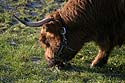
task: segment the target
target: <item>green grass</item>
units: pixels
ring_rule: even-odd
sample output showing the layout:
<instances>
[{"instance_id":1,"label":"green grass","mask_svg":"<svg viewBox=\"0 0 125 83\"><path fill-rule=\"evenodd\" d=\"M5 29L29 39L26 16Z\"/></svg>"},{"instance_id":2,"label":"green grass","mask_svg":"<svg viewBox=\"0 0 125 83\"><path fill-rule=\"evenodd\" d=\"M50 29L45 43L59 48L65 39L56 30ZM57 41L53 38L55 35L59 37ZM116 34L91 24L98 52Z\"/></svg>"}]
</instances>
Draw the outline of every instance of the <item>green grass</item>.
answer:
<instances>
[{"instance_id":1,"label":"green grass","mask_svg":"<svg viewBox=\"0 0 125 83\"><path fill-rule=\"evenodd\" d=\"M71 67L67 66L67 69L63 70L59 70L58 68L48 68L44 56L44 51L41 47L38 40L39 36L40 28L33 28L27 27L22 24L20 24L13 26L9 25L10 21L11 23L11 12L3 12L5 13L0 13L0 83L125 83L125 48L124 44L121 48L116 47L111 54L107 65L101 68L92 68L92 69L89 67L92 61L96 55L98 51L98 47L92 42L86 44L76 56L73 60L70 61L71 65ZM44 8L43 10L40 11L44 11Z\"/></svg>"},{"instance_id":2,"label":"green grass","mask_svg":"<svg viewBox=\"0 0 125 83\"><path fill-rule=\"evenodd\" d=\"M26 27L21 24L19 24L19 25L11 27L9 27L6 31L1 34L0 35L0 82L3 83L102 83L125 83L125 46L123 46L120 48L115 48L110 57L109 61L107 65L101 68L96 68L90 69L89 66L92 60L95 56L97 53L98 47L92 42L86 44L83 48L76 56L71 62L72 66L71 67L66 69L67 70L59 70L56 68L47 68L46 62L44 58L44 52L40 45L38 41L40 28L32 28ZM32 58L35 57L40 58L40 62L38 64L33 62ZM12 44L12 42L14 42L17 44Z\"/></svg>"}]
</instances>

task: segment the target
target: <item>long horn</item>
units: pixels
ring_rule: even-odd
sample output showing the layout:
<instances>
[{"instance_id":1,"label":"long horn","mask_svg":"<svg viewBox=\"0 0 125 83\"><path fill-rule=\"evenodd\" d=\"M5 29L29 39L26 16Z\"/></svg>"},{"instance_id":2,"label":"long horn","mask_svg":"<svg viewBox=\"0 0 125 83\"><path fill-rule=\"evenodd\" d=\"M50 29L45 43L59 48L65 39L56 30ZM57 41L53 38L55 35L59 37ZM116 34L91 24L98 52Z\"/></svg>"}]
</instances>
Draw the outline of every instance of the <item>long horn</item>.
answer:
<instances>
[{"instance_id":1,"label":"long horn","mask_svg":"<svg viewBox=\"0 0 125 83\"><path fill-rule=\"evenodd\" d=\"M36 22L28 22L24 20L20 19L15 15L13 15L16 19L25 25L32 27L39 27L46 23L51 21L53 19L51 18L46 18L40 21Z\"/></svg>"}]
</instances>

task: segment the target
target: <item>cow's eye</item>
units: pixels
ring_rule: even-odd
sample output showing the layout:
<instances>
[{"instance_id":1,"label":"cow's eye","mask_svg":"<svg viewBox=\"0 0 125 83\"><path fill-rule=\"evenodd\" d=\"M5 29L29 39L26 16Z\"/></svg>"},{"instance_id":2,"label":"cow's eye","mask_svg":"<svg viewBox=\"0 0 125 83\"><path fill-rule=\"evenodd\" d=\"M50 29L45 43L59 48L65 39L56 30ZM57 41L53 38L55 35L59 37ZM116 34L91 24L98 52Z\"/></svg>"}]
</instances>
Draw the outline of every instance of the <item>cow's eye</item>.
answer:
<instances>
[{"instance_id":1,"label":"cow's eye","mask_svg":"<svg viewBox=\"0 0 125 83\"><path fill-rule=\"evenodd\" d=\"M50 46L49 42L50 44L50 40L47 38L46 37L46 36L41 35L40 39L39 40L48 47Z\"/></svg>"}]
</instances>

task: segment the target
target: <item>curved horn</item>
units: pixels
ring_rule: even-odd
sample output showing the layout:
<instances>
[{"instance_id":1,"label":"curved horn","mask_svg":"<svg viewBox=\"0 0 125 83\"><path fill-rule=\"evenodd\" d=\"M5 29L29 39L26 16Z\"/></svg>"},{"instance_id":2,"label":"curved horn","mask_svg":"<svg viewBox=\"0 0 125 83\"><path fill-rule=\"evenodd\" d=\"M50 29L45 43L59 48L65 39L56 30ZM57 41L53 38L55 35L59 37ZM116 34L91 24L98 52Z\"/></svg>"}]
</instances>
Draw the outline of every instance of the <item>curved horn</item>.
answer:
<instances>
[{"instance_id":1,"label":"curved horn","mask_svg":"<svg viewBox=\"0 0 125 83\"><path fill-rule=\"evenodd\" d=\"M46 23L51 21L53 19L51 18L46 18L40 21L36 22L28 22L24 20L19 19L16 15L13 15L16 19L25 25L32 27L39 27Z\"/></svg>"}]
</instances>

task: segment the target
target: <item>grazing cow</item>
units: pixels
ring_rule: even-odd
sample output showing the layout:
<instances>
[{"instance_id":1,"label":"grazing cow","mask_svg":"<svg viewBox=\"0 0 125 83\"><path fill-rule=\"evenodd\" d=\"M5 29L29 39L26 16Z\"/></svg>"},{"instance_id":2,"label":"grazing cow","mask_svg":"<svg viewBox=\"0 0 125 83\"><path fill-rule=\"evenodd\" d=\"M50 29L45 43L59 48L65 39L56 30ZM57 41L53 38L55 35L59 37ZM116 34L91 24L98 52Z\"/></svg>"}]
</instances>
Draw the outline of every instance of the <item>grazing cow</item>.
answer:
<instances>
[{"instance_id":1,"label":"grazing cow","mask_svg":"<svg viewBox=\"0 0 125 83\"><path fill-rule=\"evenodd\" d=\"M28 26L35 27L43 26L42 27L40 35L40 40L41 44L45 49L45 57L50 67L57 65L57 66L61 66L65 63L72 59L81 48L87 42L93 41L96 42L99 47L99 51L97 55L93 61L92 62L91 67L98 66L102 66L107 63L107 62L109 55L115 46L120 46L125 43L125 0L68 0L68 1L64 6L64 7L50 14L44 19L42 21L36 22L29 22L19 19L16 15L15 18L16 18L24 24Z\"/></svg>"}]
</instances>

